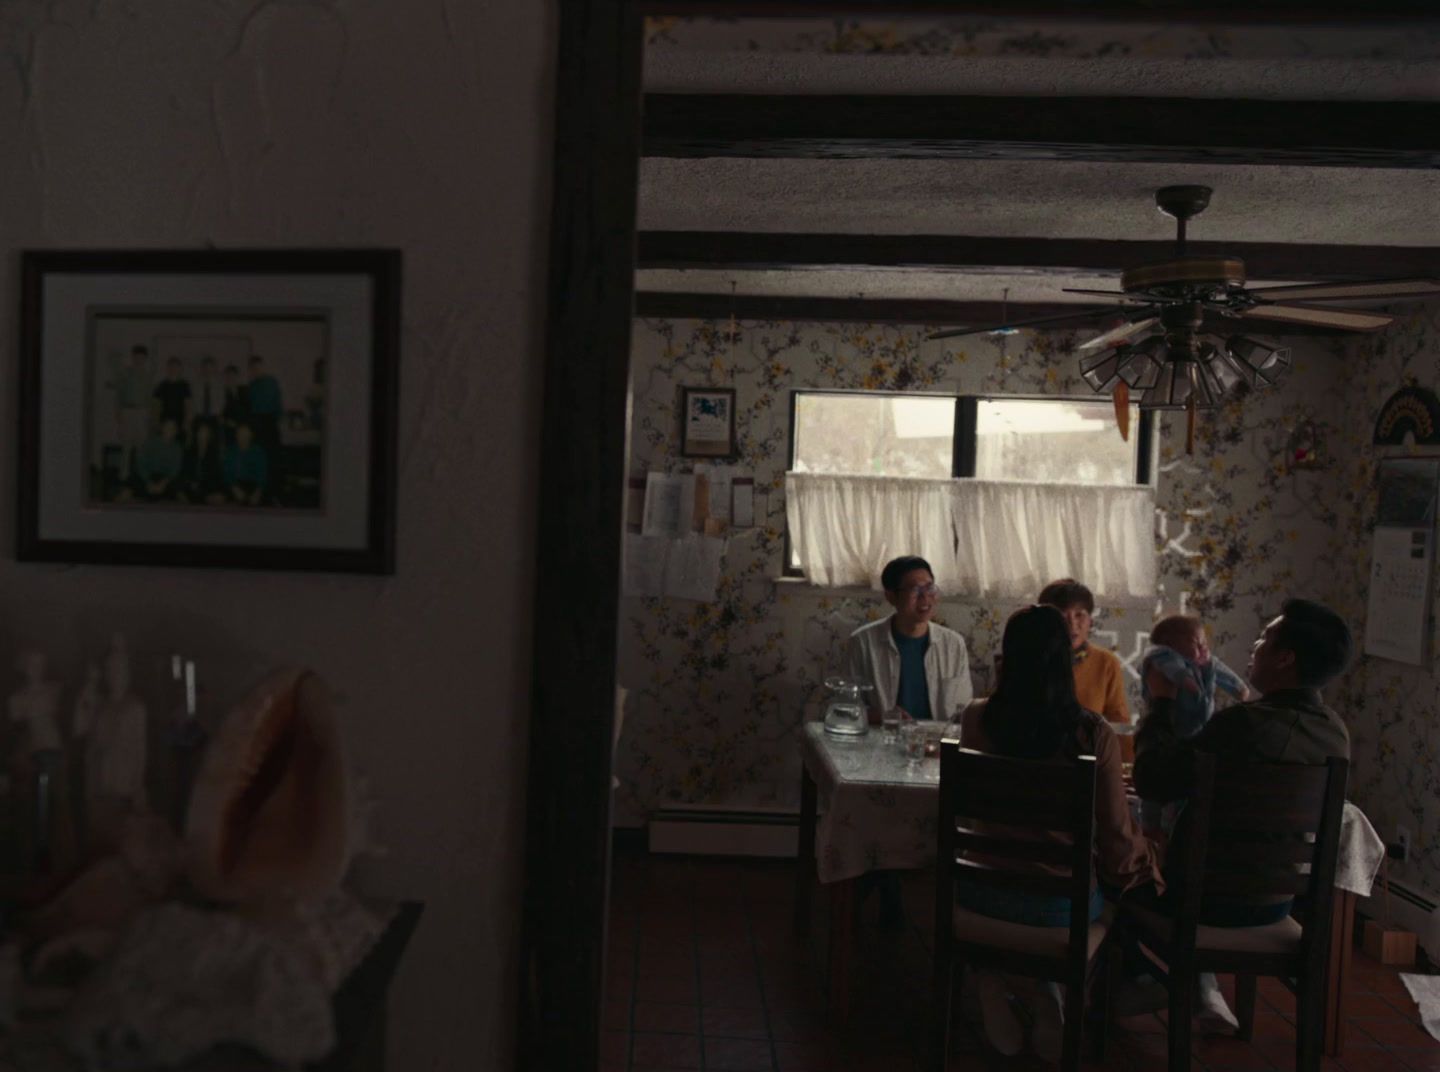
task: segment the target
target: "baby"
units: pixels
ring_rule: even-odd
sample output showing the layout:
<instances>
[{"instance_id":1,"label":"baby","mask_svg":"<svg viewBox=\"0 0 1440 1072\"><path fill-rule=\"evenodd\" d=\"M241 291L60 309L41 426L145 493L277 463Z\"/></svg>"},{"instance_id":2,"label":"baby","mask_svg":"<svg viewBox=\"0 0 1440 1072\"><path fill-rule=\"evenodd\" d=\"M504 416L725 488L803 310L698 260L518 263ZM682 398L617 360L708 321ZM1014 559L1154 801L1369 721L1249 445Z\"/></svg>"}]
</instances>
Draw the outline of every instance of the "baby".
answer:
<instances>
[{"instance_id":1,"label":"baby","mask_svg":"<svg viewBox=\"0 0 1440 1072\"><path fill-rule=\"evenodd\" d=\"M1153 668L1176 686L1177 692L1171 704L1173 723L1178 736L1185 740L1198 734L1214 712L1217 688L1242 701L1251 697L1247 684L1218 658L1212 657L1203 624L1197 616L1172 615L1156 623L1150 634L1151 646L1145 651L1140 676L1147 708L1151 699L1147 678ZM1174 815L1164 815L1160 805L1145 800L1141 810L1142 825L1147 833L1170 828Z\"/></svg>"}]
</instances>

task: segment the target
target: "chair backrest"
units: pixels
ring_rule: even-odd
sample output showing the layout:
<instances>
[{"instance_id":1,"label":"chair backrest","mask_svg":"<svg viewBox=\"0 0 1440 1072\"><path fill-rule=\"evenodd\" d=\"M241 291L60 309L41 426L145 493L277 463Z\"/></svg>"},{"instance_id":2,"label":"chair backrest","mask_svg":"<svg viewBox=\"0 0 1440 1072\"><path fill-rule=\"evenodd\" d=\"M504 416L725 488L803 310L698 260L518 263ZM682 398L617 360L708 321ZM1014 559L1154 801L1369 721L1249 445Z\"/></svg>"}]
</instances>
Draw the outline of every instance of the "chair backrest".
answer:
<instances>
[{"instance_id":1,"label":"chair backrest","mask_svg":"<svg viewBox=\"0 0 1440 1072\"><path fill-rule=\"evenodd\" d=\"M1347 760L1332 757L1323 765L1217 762L1213 755L1196 754L1193 791L1185 806L1185 832L1179 869L1170 873L1180 881L1177 935L1192 936L1206 897L1250 901L1303 896L1297 910L1310 946L1328 939L1329 925L1316 927L1311 922L1329 923L1348 768Z\"/></svg>"},{"instance_id":2,"label":"chair backrest","mask_svg":"<svg viewBox=\"0 0 1440 1072\"><path fill-rule=\"evenodd\" d=\"M1009 891L1068 898L1071 903L1071 949L1084 949L1089 920L1094 832L1095 763L1093 756L1047 762L1009 758L962 748L957 740L945 739L941 746L937 875L937 926L950 927L948 914L953 904L953 886L956 879ZM1044 836L1058 832L1066 836L1064 841ZM1045 864L1049 871L1038 871L1034 864Z\"/></svg>"}]
</instances>

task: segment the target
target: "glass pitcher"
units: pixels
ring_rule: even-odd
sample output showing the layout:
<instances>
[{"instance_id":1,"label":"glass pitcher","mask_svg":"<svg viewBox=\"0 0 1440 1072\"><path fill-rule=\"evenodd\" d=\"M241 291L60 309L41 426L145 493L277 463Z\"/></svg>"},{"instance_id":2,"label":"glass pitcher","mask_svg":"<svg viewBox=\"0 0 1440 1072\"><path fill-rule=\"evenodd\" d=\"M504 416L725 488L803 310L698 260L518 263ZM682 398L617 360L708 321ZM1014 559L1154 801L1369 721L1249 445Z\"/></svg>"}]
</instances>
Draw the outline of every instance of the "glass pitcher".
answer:
<instances>
[{"instance_id":1,"label":"glass pitcher","mask_svg":"<svg viewBox=\"0 0 1440 1072\"><path fill-rule=\"evenodd\" d=\"M836 676L826 678L824 684L835 694L826 709L823 721L825 732L839 736L858 737L868 732L867 710L861 694L872 689L871 685Z\"/></svg>"}]
</instances>

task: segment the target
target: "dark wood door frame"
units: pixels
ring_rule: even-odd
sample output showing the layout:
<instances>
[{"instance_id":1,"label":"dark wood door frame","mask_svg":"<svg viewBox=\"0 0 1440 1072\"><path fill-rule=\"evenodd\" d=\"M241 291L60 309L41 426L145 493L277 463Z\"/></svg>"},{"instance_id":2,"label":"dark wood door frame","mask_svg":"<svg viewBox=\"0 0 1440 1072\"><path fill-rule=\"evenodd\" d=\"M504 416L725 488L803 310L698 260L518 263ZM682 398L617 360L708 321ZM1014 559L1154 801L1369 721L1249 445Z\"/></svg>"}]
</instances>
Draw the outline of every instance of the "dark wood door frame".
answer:
<instances>
[{"instance_id":1,"label":"dark wood door frame","mask_svg":"<svg viewBox=\"0 0 1440 1072\"><path fill-rule=\"evenodd\" d=\"M656 93L645 96L644 155L680 158L853 159L946 159L1195 163L1210 165L1270 165L1433 169L1440 163L1440 105L1424 102L1102 97L1003 97L970 95L916 96L713 94Z\"/></svg>"},{"instance_id":2,"label":"dark wood door frame","mask_svg":"<svg viewBox=\"0 0 1440 1072\"><path fill-rule=\"evenodd\" d=\"M1204 6L1167 0L1104 0L1082 10L1056 2L954 3L920 0L773 0L725 3L690 0L563 0L557 4L559 27L547 331L543 397L535 604L538 608L533 642L528 796L519 989L518 1063L522 1069L591 1072L598 1066L609 855L610 775L625 476L629 421L628 370L634 280L637 177L641 143L641 57L644 15L813 16L843 13L996 15L1016 19L1330 23L1420 22L1432 14L1431 0L1383 0L1361 7L1348 0L1289 0L1260 6L1249 0L1212 0Z\"/></svg>"},{"instance_id":3,"label":"dark wood door frame","mask_svg":"<svg viewBox=\"0 0 1440 1072\"><path fill-rule=\"evenodd\" d=\"M591 1071L597 1068L608 885L610 782L623 527L622 506L629 423L628 382L640 139L642 26L639 10L624 0L561 0L545 367L543 400L528 771L525 872L522 908L518 1057L521 1069Z\"/></svg>"}]
</instances>

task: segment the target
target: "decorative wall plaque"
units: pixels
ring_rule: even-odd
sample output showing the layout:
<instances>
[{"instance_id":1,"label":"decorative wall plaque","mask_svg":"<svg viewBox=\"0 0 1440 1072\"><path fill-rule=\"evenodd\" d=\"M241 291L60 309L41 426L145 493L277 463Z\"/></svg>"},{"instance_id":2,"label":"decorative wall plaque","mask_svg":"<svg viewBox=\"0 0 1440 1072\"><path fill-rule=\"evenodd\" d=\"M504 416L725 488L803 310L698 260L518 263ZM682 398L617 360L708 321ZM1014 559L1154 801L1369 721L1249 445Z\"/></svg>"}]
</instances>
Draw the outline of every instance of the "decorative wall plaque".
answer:
<instances>
[{"instance_id":1,"label":"decorative wall plaque","mask_svg":"<svg viewBox=\"0 0 1440 1072\"><path fill-rule=\"evenodd\" d=\"M1374 444L1395 445L1404 444L1407 434L1413 435L1415 445L1440 444L1440 401L1432 390L1412 384L1400 389L1388 399L1382 407L1375 428L1373 440Z\"/></svg>"}]
</instances>

